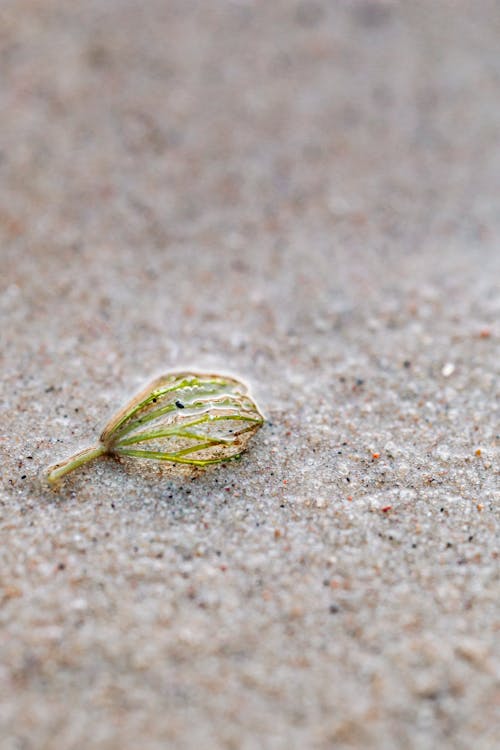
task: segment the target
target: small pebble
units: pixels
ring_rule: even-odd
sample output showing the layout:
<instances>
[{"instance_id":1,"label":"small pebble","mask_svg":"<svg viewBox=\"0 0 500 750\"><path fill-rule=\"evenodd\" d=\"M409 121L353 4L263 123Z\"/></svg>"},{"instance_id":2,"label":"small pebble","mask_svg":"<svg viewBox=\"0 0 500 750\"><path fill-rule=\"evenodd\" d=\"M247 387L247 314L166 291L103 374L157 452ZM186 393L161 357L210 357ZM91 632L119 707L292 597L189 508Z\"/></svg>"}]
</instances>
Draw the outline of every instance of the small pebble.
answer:
<instances>
[{"instance_id":1,"label":"small pebble","mask_svg":"<svg viewBox=\"0 0 500 750\"><path fill-rule=\"evenodd\" d=\"M447 378L448 377L449 377L453 374L455 370L455 366L452 362L447 362L443 367L441 371L442 375Z\"/></svg>"}]
</instances>

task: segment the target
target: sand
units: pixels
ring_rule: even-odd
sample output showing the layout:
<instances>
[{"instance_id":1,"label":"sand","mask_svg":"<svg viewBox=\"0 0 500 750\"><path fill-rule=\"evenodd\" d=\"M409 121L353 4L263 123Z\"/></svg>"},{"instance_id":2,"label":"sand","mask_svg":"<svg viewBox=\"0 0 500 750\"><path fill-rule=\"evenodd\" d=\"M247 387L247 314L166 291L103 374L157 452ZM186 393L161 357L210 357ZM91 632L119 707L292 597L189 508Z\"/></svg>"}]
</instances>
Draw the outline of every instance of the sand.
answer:
<instances>
[{"instance_id":1,"label":"sand","mask_svg":"<svg viewBox=\"0 0 500 750\"><path fill-rule=\"evenodd\" d=\"M500 225L497 178L500 172L499 5L492 1L346 2L151 0L144 4L121 0L4 0L0 9L0 317L1 355L0 624L0 750L327 750L331 749L491 750L498 746L499 624L498 436ZM83 467L52 494L39 480L43 467L93 443L107 419L150 379L167 370L189 367L235 374L247 382L268 420L239 461L202 470L111 458Z\"/></svg>"}]
</instances>

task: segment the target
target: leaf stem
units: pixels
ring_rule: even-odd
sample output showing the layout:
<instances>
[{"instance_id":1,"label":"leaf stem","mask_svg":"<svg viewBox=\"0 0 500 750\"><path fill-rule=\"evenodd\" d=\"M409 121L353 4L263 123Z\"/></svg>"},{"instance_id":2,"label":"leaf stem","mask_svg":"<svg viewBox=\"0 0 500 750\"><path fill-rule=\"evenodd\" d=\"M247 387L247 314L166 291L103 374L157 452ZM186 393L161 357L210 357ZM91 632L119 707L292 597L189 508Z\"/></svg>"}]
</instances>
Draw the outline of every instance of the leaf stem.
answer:
<instances>
[{"instance_id":1,"label":"leaf stem","mask_svg":"<svg viewBox=\"0 0 500 750\"><path fill-rule=\"evenodd\" d=\"M47 479L50 484L54 484L65 475L90 461L107 453L109 449L102 443L98 445L88 448L72 456L64 461L47 468Z\"/></svg>"}]
</instances>

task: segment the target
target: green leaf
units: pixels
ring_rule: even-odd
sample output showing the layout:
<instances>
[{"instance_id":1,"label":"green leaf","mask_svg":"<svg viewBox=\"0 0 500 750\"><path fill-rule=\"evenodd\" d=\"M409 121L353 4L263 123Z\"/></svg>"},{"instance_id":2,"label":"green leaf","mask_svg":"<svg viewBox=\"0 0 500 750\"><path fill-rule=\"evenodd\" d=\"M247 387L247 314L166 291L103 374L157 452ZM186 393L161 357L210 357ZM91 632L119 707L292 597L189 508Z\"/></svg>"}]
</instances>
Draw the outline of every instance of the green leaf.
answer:
<instances>
[{"instance_id":1,"label":"green leaf","mask_svg":"<svg viewBox=\"0 0 500 750\"><path fill-rule=\"evenodd\" d=\"M122 409L103 429L99 445L47 469L48 482L54 484L63 476L84 463L102 455L123 456L204 466L239 457L251 436L262 426L264 419L255 403L247 393L247 387L236 379L219 375L184 372L167 374L155 380Z\"/></svg>"}]
</instances>

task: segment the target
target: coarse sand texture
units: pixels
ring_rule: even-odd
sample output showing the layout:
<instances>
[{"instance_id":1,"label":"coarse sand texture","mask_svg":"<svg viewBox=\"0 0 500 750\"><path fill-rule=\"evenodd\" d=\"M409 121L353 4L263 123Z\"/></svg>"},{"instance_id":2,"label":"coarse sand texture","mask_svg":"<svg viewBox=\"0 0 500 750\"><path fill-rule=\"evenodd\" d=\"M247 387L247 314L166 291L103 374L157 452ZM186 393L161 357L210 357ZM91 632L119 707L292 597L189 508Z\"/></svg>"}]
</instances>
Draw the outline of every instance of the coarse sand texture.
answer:
<instances>
[{"instance_id":1,"label":"coarse sand texture","mask_svg":"<svg viewBox=\"0 0 500 750\"><path fill-rule=\"evenodd\" d=\"M500 745L498 702L500 678L499 438L500 288L500 6L496 0L146 0L1 0L0 22L0 750L496 750ZM106 422L155 378L170 373L218 373L248 387L248 395L229 384L224 414L254 419L240 436L213 420L221 406L179 397L141 407L136 419L166 410L152 430L129 417L99 444ZM45 487L43 470L93 444L109 452ZM203 444L199 459L242 455L228 462L196 466L145 459L140 450L184 457ZM189 435L198 409L202 433Z\"/></svg>"}]
</instances>

